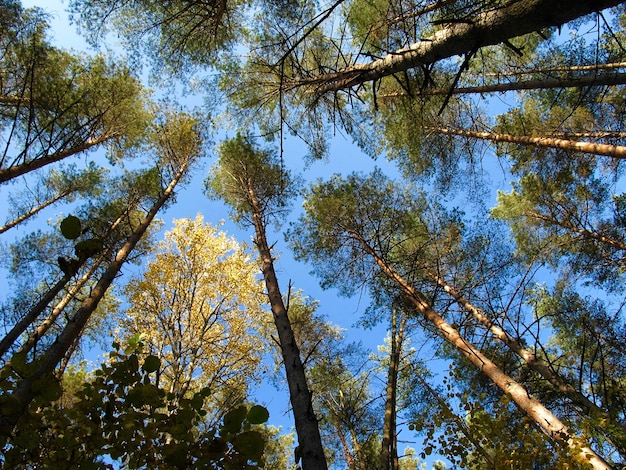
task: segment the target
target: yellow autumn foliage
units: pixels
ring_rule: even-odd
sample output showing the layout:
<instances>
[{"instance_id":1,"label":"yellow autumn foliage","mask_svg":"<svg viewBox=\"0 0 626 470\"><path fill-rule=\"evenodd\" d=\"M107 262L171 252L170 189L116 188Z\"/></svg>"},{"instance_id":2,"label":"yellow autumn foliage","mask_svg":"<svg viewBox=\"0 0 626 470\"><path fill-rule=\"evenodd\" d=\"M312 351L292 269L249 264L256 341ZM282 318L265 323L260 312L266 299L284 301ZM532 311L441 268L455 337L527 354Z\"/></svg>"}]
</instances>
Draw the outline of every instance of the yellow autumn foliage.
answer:
<instances>
[{"instance_id":1,"label":"yellow autumn foliage","mask_svg":"<svg viewBox=\"0 0 626 470\"><path fill-rule=\"evenodd\" d=\"M261 370L261 347L257 327L262 315L263 290L258 278L258 265L246 247L205 221L200 214L194 220L184 219L175 220L173 229L165 233L164 240L159 243L156 254L142 275L131 280L125 289L129 305L121 325L120 336L124 339L141 333L145 351L161 358L160 382L179 399L203 387L209 387L216 416L245 399L247 384L256 379Z\"/></svg>"}]
</instances>

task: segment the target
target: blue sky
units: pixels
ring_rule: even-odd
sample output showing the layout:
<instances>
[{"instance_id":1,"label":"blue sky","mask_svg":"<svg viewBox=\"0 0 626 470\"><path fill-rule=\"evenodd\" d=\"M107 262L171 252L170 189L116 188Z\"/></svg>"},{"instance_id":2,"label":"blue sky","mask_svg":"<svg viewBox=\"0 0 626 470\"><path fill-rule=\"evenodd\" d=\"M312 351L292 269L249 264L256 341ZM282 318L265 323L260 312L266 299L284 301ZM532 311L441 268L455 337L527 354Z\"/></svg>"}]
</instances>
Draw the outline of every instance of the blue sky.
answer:
<instances>
[{"instance_id":1,"label":"blue sky","mask_svg":"<svg viewBox=\"0 0 626 470\"><path fill-rule=\"evenodd\" d=\"M276 263L277 274L283 291L292 283L295 289L302 289L305 294L320 301L318 312L334 323L345 329L348 341L361 341L373 351L383 342L387 329L382 325L378 328L366 331L353 327L368 305L367 295L347 299L338 296L335 290L324 291L320 288L317 279L309 274L310 267L293 260L281 233L273 233L268 236L270 243L275 242L279 257ZM309 181L336 173L346 174L355 171L369 172L377 165L393 176L397 174L393 166L382 159L375 161L363 154L350 140L337 136L332 143L329 161L316 161L305 167L304 162L306 151L303 144L292 138L285 140L285 163L295 172L300 172ZM214 224L224 220L223 229L241 241L249 243L252 237L252 230L242 230L228 220L228 212L222 203L208 200L202 193L202 182L214 159L210 154L202 170L197 171L192 181L182 190L177 192L177 202L159 216L164 222L163 231L171 228L173 219L191 217L201 212L207 222ZM39 6L51 14L51 38L58 47L81 50L85 47L82 39L69 24L64 10L67 5L57 0L22 0L24 7ZM293 420L285 414L288 407L288 395L285 387L278 391L271 385L265 384L255 396L271 410L270 424L281 426L288 431ZM404 430L399 440L414 440L418 443L412 446L419 450L421 439ZM290 219L294 220L301 209L301 201L295 201ZM509 182L500 179L495 186L505 187Z\"/></svg>"},{"instance_id":2,"label":"blue sky","mask_svg":"<svg viewBox=\"0 0 626 470\"><path fill-rule=\"evenodd\" d=\"M334 323L346 329L346 335L349 341L361 341L375 352L377 345L382 344L386 333L385 326L367 332L353 327L369 303L366 296L358 296L349 299L338 297L334 290L325 291L320 288L316 278L309 274L310 267L293 260L281 233L273 233L268 236L270 243L277 242L276 249L279 255L276 265L277 273L282 288L285 292L290 281L296 289L302 289L304 294L320 301L318 312ZM302 172L308 181L338 173L346 174L355 171L369 172L377 165L386 166L389 171L394 172L393 168L383 160L374 161L365 155L353 144L338 135L332 143L329 161L316 161L305 167L304 160L306 149L297 140L290 138L285 141L285 162L295 172ZM252 230L242 230L228 220L228 212L222 203L208 200L202 193L202 183L214 160L213 156L209 155L202 170L198 171L190 183L182 190L177 192L177 202L159 215L164 222L163 231L172 228L172 219L192 217L201 212L207 222L214 224L224 220L223 229L240 240L251 244ZM21 0L24 7L39 6L51 14L51 40L56 46L68 49L82 50L86 47L84 41L76 32L75 27L69 25L65 9L68 4L55 0ZM278 391L272 385L266 384L256 392L257 398L269 408L271 415L269 423L280 426L289 431L293 420L286 414L289 398L285 387ZM295 201L290 219L295 220L301 207L301 201ZM101 351L93 351L87 356L96 362ZM89 154L93 158L103 158L97 154Z\"/></svg>"},{"instance_id":3,"label":"blue sky","mask_svg":"<svg viewBox=\"0 0 626 470\"><path fill-rule=\"evenodd\" d=\"M267 235L271 244L276 242L277 259L276 267L279 280L284 293L291 282L295 289L302 289L305 294L320 302L319 313L335 324L345 329L347 341L361 341L373 351L383 343L386 332L384 324L373 330L366 331L354 326L368 305L367 293L347 299L338 296L335 290L324 291L320 288L317 279L309 273L310 267L295 261L284 241L283 234L279 232ZM304 166L306 147L295 138L285 139L285 163L293 172L300 173L309 181L336 173L346 174L355 171L369 172L377 165L391 175L397 175L395 168L383 159L374 161L362 153L350 140L338 135L332 141L329 160L312 162L308 166ZM213 155L208 154L203 169L196 171L194 178L185 188L177 192L177 202L159 215L164 222L163 231L171 228L173 219L191 217L201 212L207 222L214 224L224 221L223 229L240 240L251 244L252 230L242 230L228 220L228 210L220 202L208 200L203 194L203 181L214 160ZM51 13L51 36L54 43L60 47L80 50L84 48L84 41L69 24L64 9L67 5L59 0L22 0L24 7L39 6ZM256 398L271 410L270 424L281 426L288 431L293 421L287 413L289 399L285 387L278 391L271 385L265 384L255 394ZM493 181L490 197L494 198L496 189L510 190L506 174L501 170L492 155L487 155L483 161ZM489 100L490 113L501 112L509 105L501 94ZM399 440L415 441L414 447L419 451L422 439L403 429ZM301 201L295 201L290 220L296 219L301 209ZM189 106L202 105L202 98L198 96L198 103L190 99ZM88 158L104 158L100 154L90 154ZM215 141L226 136L217 134ZM94 356L102 351L94 351ZM494 200L489 200L485 203L490 204ZM134 269L129 267L127 273Z\"/></svg>"}]
</instances>

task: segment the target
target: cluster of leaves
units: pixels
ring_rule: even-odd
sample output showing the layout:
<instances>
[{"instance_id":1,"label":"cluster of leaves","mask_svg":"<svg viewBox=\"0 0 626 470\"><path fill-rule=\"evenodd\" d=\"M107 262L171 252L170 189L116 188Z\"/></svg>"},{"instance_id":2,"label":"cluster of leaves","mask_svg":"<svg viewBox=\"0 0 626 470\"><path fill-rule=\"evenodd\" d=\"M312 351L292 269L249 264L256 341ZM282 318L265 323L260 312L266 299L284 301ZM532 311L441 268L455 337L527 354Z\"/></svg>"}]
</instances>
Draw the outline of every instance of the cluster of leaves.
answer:
<instances>
[{"instance_id":1,"label":"cluster of leaves","mask_svg":"<svg viewBox=\"0 0 626 470\"><path fill-rule=\"evenodd\" d=\"M74 249L77 260L72 260L71 262L79 263L84 260L102 251L103 245L101 240L94 238L87 238L77 242ZM80 219L73 215L69 215L61 221L60 228L62 234L66 239L73 240L77 239L87 231L83 229ZM62 260L68 262L62 258L59 258L59 263L62 270L66 273L71 272L73 266L65 264Z\"/></svg>"},{"instance_id":2,"label":"cluster of leaves","mask_svg":"<svg viewBox=\"0 0 626 470\"><path fill-rule=\"evenodd\" d=\"M458 85L505 84L493 74L541 63L623 60L622 34L600 34L591 46L556 47L540 26L530 25L524 38L498 38L504 45L477 50L474 45L454 46L455 31L480 23L480 15L489 11L502 27L511 7L546 7L547 2L445 0L438 3L354 0L339 10L341 0L319 13L315 3L291 1L168 1L74 0L71 7L84 26L95 31L109 20L138 54L147 53L158 69L190 70L198 66L221 67L220 87L253 127L265 135L281 134L285 125L295 135L308 136L313 155L324 155L331 121L338 116L344 130L362 136L356 128L364 123L373 155L383 150L403 168L406 177L423 185L431 175L439 177L437 189L458 189L476 169L478 141L496 142L496 154L507 157L517 181L511 194L501 194L491 215L510 224L521 259L511 260L521 272L532 272L534 263L552 267L563 280L575 274L618 292L623 284L624 254L623 194L612 195L621 176L617 163L598 165L596 156L523 144L525 137L587 134L623 129L623 93L592 86L584 92L544 91L524 96L522 105L497 119L491 132L476 132L489 127L490 119L470 100L451 99ZM588 423L548 380L540 381L514 353L495 345L484 332L491 330L466 300L479 304L520 343L527 342L546 364L608 410L616 428L624 422L623 355L619 345L621 313L612 318L599 306L590 312L572 297L543 294L534 303L521 300L534 280L515 274L515 294L498 289L509 268L490 261L503 254L482 233L469 237L457 212L425 197L426 191L394 183L377 171L369 177L334 177L305 194L307 214L292 233L297 255L313 264L326 284L350 295L363 285L380 298L399 286L421 292L413 297L442 315L513 379L520 381L552 408L564 409L577 433ZM214 319L227 308L220 293L242 285L220 273L217 305L203 311L211 296L194 288L192 272L172 256L155 257L168 271L151 270L142 281L130 285L136 317L144 317L147 296L162 302L154 307L163 329L153 328L149 354L134 347L111 353L111 359L65 406L48 406L62 390L48 375L35 383L38 410L25 416L5 450L8 465L24 459L50 466L78 462L107 467L109 458L129 467L192 468L199 466L242 468L261 466L266 435L255 427L268 419L262 407L235 406L226 411L221 425L208 424L206 403L217 395L235 391L225 380L211 394L201 385L173 391L182 376L190 383L197 370L216 372L215 362L168 376L176 361L191 363L192 350L216 358L210 349L200 349L228 329ZM154 142L145 147L165 154L170 164L145 172L145 183L160 193L164 175L201 152L197 119L171 116L149 128L138 84L127 69L102 58L84 60L45 45L43 20L34 17L30 40L2 43L8 75L2 74L2 104L13 113L0 114L3 126L14 127L26 146L13 160L6 155L17 145L8 141L0 168L86 150L89 146L111 141L113 150L128 150L128 144L147 136ZM455 362L460 371L436 396L458 406L462 418L443 406L414 422L413 430L427 429L423 457L436 450L466 467L480 467L475 448L504 468L534 465L576 467L577 443L558 451L512 406L507 394L485 392L492 384L460 355L439 347L438 357ZM281 215L295 187L281 156L254 147L252 139L239 136L221 144L219 164L205 184L207 194L231 205L235 221L254 223L260 247L268 215ZM336 430L354 434L376 460L377 433L362 429L377 418L356 413L371 399L367 381L323 361L320 344L335 331L316 322L307 303L289 313L308 327L295 327L296 337L316 373L332 375L317 405ZM63 274L74 274L77 263L99 253L105 244L95 235L75 244L75 260L58 259ZM419 52L397 49L440 42L437 36L451 38L432 63L420 62ZM361 59L384 56L403 73L366 71ZM67 240L78 240L87 232L72 215L60 224ZM15 1L3 1L1 25L20 15ZM249 39L246 62L220 60ZM12 373L28 375L32 366L22 354L14 357ZM417 317L410 319L433 337L438 328ZM192 337L183 349L183 334L199 327L204 336ZM363 98L363 106L350 113L347 98ZM129 335L150 327L128 321ZM424 398L412 389L401 398L408 402ZM220 271L214 267L196 269L199 278ZM202 306L192 308L191 292L198 292ZM239 374L229 355L223 368ZM4 383L7 392L18 378L8 375ZM324 23L335 9L342 21ZM572 8L583 14L582 2L571 1ZM464 54L461 65L445 58ZM170 120L177 124L170 133L163 124ZM237 331L247 333L243 314ZM535 23L550 27L542 14ZM487 212L475 213L479 225ZM171 334L171 344L157 341ZM21 82L32 87L3 86ZM0 405L11 408L8 397Z\"/></svg>"},{"instance_id":3,"label":"cluster of leaves","mask_svg":"<svg viewBox=\"0 0 626 470\"><path fill-rule=\"evenodd\" d=\"M444 377L438 390L432 390L436 395L428 413L415 413L410 421L409 429L423 436L422 458L435 453L446 457L448 461L463 468L473 469L486 468L508 469L525 468L559 468L582 469L589 468L587 463L582 462L574 450L556 444L540 431L532 421L517 410L507 394L486 392L481 380L461 380L459 374L465 374L463 367L452 369L449 377ZM506 438L496 437L506 435Z\"/></svg>"},{"instance_id":4,"label":"cluster of leaves","mask_svg":"<svg viewBox=\"0 0 626 470\"><path fill-rule=\"evenodd\" d=\"M142 273L129 281L124 292L129 306L120 316L118 337L124 341L138 334L142 334L146 352L158 356L164 366L158 380L179 398L208 384L214 384L209 406L215 411L206 418L211 422L245 398L249 384L259 377L261 359L258 342L253 339L252 334L258 326L263 301L257 275L257 265L246 247L205 221L199 214L195 219L177 219L159 244L153 258Z\"/></svg>"},{"instance_id":5,"label":"cluster of leaves","mask_svg":"<svg viewBox=\"0 0 626 470\"><path fill-rule=\"evenodd\" d=\"M48 391L39 397L37 410L32 409L23 417L3 452L3 464L12 468L25 468L32 463L49 468L113 468L112 460L127 468L187 469L191 468L252 469L262 465L266 439L264 433L258 429L269 417L267 410L259 405L237 407L224 416L222 424L209 430L201 425L206 412L204 404L211 391L206 387L186 398L175 400L173 395L157 385L156 379L162 368L160 359L152 354L140 360L142 345L137 336L123 351L116 343L108 361L72 393L60 400L62 391L60 384L51 376L41 381L40 389Z\"/></svg>"}]
</instances>

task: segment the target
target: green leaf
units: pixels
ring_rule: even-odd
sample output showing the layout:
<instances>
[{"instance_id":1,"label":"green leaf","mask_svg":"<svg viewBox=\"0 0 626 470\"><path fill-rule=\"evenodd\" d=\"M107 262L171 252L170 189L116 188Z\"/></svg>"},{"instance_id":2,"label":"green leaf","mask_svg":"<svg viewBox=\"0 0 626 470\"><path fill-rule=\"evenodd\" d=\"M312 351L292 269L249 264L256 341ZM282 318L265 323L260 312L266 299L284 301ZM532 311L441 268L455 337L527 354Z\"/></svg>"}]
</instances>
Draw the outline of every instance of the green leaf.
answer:
<instances>
[{"instance_id":1,"label":"green leaf","mask_svg":"<svg viewBox=\"0 0 626 470\"><path fill-rule=\"evenodd\" d=\"M137 333L128 339L128 344L124 351L128 354L129 354L135 351L141 347L143 343L144 339L144 334L142 333Z\"/></svg>"},{"instance_id":2,"label":"green leaf","mask_svg":"<svg viewBox=\"0 0 626 470\"><path fill-rule=\"evenodd\" d=\"M255 405L249 410L247 418L251 424L262 424L266 422L269 418L269 414L268 410L264 407L259 405Z\"/></svg>"},{"instance_id":3,"label":"green leaf","mask_svg":"<svg viewBox=\"0 0 626 470\"><path fill-rule=\"evenodd\" d=\"M21 408L21 404L19 399L10 394L4 394L0 396L0 413L4 416L16 414L20 412Z\"/></svg>"},{"instance_id":4,"label":"green leaf","mask_svg":"<svg viewBox=\"0 0 626 470\"><path fill-rule=\"evenodd\" d=\"M145 405L156 407L159 407L163 405L162 400L163 391L154 385L150 384L138 384L129 391L126 396L126 405L131 404L138 407Z\"/></svg>"},{"instance_id":5,"label":"green leaf","mask_svg":"<svg viewBox=\"0 0 626 470\"><path fill-rule=\"evenodd\" d=\"M64 237L71 240L78 238L81 234L82 229L80 219L73 215L69 215L61 222L60 227L61 232Z\"/></svg>"},{"instance_id":6,"label":"green leaf","mask_svg":"<svg viewBox=\"0 0 626 470\"><path fill-rule=\"evenodd\" d=\"M222 457L227 453L228 447L226 443L223 439L218 437L208 442L204 449L204 454L210 458L217 460L218 458Z\"/></svg>"},{"instance_id":7,"label":"green leaf","mask_svg":"<svg viewBox=\"0 0 626 470\"><path fill-rule=\"evenodd\" d=\"M175 468L186 468L188 463L187 460L187 445L184 443L171 443L164 446L163 453L165 457L165 461L171 466Z\"/></svg>"},{"instance_id":8,"label":"green leaf","mask_svg":"<svg viewBox=\"0 0 626 470\"><path fill-rule=\"evenodd\" d=\"M32 390L36 395L38 400L41 400L41 403L50 403L57 400L61 396L63 391L60 382L51 374L46 374L32 383Z\"/></svg>"},{"instance_id":9,"label":"green leaf","mask_svg":"<svg viewBox=\"0 0 626 470\"><path fill-rule=\"evenodd\" d=\"M230 411L224 416L222 428L224 432L229 433L234 433L238 432L241 428L243 422L247 415L247 409L245 406L241 406Z\"/></svg>"},{"instance_id":10,"label":"green leaf","mask_svg":"<svg viewBox=\"0 0 626 470\"><path fill-rule=\"evenodd\" d=\"M191 398L190 403L190 405L194 410L199 411L202 407L204 403L204 398L201 394L197 393Z\"/></svg>"},{"instance_id":11,"label":"green leaf","mask_svg":"<svg viewBox=\"0 0 626 470\"><path fill-rule=\"evenodd\" d=\"M102 251L103 247L102 241L97 239L91 238L77 243L74 249L76 256L80 259L86 259L91 257Z\"/></svg>"},{"instance_id":12,"label":"green leaf","mask_svg":"<svg viewBox=\"0 0 626 470\"><path fill-rule=\"evenodd\" d=\"M232 442L236 449L245 457L254 461L259 461L263 454L265 446L265 441L262 435L256 431L248 431L237 435L233 438Z\"/></svg>"},{"instance_id":13,"label":"green leaf","mask_svg":"<svg viewBox=\"0 0 626 470\"><path fill-rule=\"evenodd\" d=\"M15 353L11 359L11 368L19 375L25 376L30 374L36 366L31 363L27 363L27 352L25 351Z\"/></svg>"},{"instance_id":14,"label":"green leaf","mask_svg":"<svg viewBox=\"0 0 626 470\"><path fill-rule=\"evenodd\" d=\"M161 363L160 359L156 356L154 355L150 355L146 357L146 358L143 365L142 366L142 370L146 372L147 373L151 373L156 371L160 368L161 364Z\"/></svg>"}]
</instances>

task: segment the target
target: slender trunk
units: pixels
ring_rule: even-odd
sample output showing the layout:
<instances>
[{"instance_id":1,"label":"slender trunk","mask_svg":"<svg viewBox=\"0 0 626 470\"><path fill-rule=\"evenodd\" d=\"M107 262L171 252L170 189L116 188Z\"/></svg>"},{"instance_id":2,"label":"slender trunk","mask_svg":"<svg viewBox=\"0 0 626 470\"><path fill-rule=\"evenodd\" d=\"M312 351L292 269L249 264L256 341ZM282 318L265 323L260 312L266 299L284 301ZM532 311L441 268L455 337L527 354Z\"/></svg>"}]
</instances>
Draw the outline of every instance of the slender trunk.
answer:
<instances>
[{"instance_id":1,"label":"slender trunk","mask_svg":"<svg viewBox=\"0 0 626 470\"><path fill-rule=\"evenodd\" d=\"M510 397L520 410L533 420L544 432L554 440L570 448L572 452L579 453L581 459L590 463L594 468L607 470L612 468L606 461L588 446L578 447L575 436L571 434L566 425L536 399L521 385L503 371L472 344L467 341L456 329L446 322L414 288L410 285L356 232L349 233L375 261L380 268L409 298L418 311L433 325L443 338L454 346L480 370L491 379L494 384Z\"/></svg>"},{"instance_id":2,"label":"slender trunk","mask_svg":"<svg viewBox=\"0 0 626 470\"><path fill-rule=\"evenodd\" d=\"M89 280L93 274L111 252L110 248L101 253L98 257L76 283L53 309L47 318L40 324L23 345L19 348L17 352L22 354L27 353L35 346L37 342L51 327L70 301L74 298L82 288ZM19 322L13 328L0 343L0 357L5 354L8 349L15 341L28 327L39 316L67 282L67 280L56 292L52 297L48 295L34 306L25 317ZM107 235L112 233L122 221L128 211L127 209L123 214L118 217L110 226L107 231ZM0 374L8 367L10 367L10 361L0 370ZM76 269L81 268L78 265Z\"/></svg>"},{"instance_id":3,"label":"slender trunk","mask_svg":"<svg viewBox=\"0 0 626 470\"><path fill-rule=\"evenodd\" d=\"M73 354L77 350L82 336L87 326L86 324L74 340L63 357L57 370L54 371L54 377L60 381L70 361Z\"/></svg>"},{"instance_id":4,"label":"slender trunk","mask_svg":"<svg viewBox=\"0 0 626 470\"><path fill-rule=\"evenodd\" d=\"M49 346L38 364L37 370L30 376L20 381L16 389L11 395L11 401L14 405L12 410L7 413L6 409L0 417L0 435L4 439L9 438L19 418L26 410L28 406L37 394L36 388L41 386L42 380L53 380L53 372L84 328L88 321L134 248L144 235L158 212L171 196L176 186L185 173L192 159L187 159L180 167L177 173L170 183L135 230L118 251L115 257L92 290L89 296L84 300L72 319L65 326L54 342Z\"/></svg>"},{"instance_id":5,"label":"slender trunk","mask_svg":"<svg viewBox=\"0 0 626 470\"><path fill-rule=\"evenodd\" d=\"M27 212L17 217L0 228L0 234L5 232L14 227L20 223L28 219L47 207L53 204L62 199L70 193L70 191L63 191L56 196L52 198L47 200L40 204L34 207Z\"/></svg>"},{"instance_id":6,"label":"slender trunk","mask_svg":"<svg viewBox=\"0 0 626 470\"><path fill-rule=\"evenodd\" d=\"M0 169L0 184L12 179L43 167L49 164L57 162L66 158L84 151L103 143L113 138L113 135L105 135L88 140L80 144L65 150L40 157L22 164L14 165L4 169Z\"/></svg>"},{"instance_id":7,"label":"slender trunk","mask_svg":"<svg viewBox=\"0 0 626 470\"><path fill-rule=\"evenodd\" d=\"M327 466L318 425L318 421L313 410L311 393L307 383L304 366L301 360L300 353L282 296L274 268L271 250L267 241L265 225L262 219L262 210L253 189L249 185L247 189L252 208L252 214L256 235L255 242L261 258L263 275L274 320L277 331L288 384L298 440L299 455L301 456L303 470L326 470Z\"/></svg>"},{"instance_id":8,"label":"slender trunk","mask_svg":"<svg viewBox=\"0 0 626 470\"><path fill-rule=\"evenodd\" d=\"M339 424L335 428L337 432L337 435L341 443L344 453L348 467L348 470L357 470L354 459L351 452L343 432Z\"/></svg>"},{"instance_id":9,"label":"slender trunk","mask_svg":"<svg viewBox=\"0 0 626 470\"><path fill-rule=\"evenodd\" d=\"M381 466L381 470L398 470L397 462L398 458L397 451L397 436L396 421L397 411L396 407L397 403L397 388L400 360L406 322L406 316L404 314L399 326L397 320L397 311L395 306L392 311L391 322L391 331L389 365L387 376L385 408L384 416L382 437Z\"/></svg>"},{"instance_id":10,"label":"slender trunk","mask_svg":"<svg viewBox=\"0 0 626 470\"><path fill-rule=\"evenodd\" d=\"M556 137L563 138L571 140L584 138L585 139L596 139L611 138L622 139L626 138L626 132L616 131L599 131L597 132L555 132L551 133L551 137Z\"/></svg>"},{"instance_id":11,"label":"slender trunk","mask_svg":"<svg viewBox=\"0 0 626 470\"><path fill-rule=\"evenodd\" d=\"M614 239L592 231L580 228L568 223L560 221L554 218L549 217L541 213L532 211L528 213L528 217L545 222L550 225L556 225L570 232L577 234L586 239L603 243L619 250L626 250L626 244L622 241Z\"/></svg>"},{"instance_id":12,"label":"slender trunk","mask_svg":"<svg viewBox=\"0 0 626 470\"><path fill-rule=\"evenodd\" d=\"M40 338L42 338L54 324L59 316L64 310L71 300L75 298L78 293L89 280L93 274L103 261L104 255L98 259L80 279L72 287L68 292L57 304L52 310L46 319L41 322L35 330L14 354L26 354L32 350L36 345ZM9 360L0 371L0 375L7 368L11 367L11 363ZM47 305L38 305L36 306L42 310L35 315L40 315Z\"/></svg>"},{"instance_id":13,"label":"slender trunk","mask_svg":"<svg viewBox=\"0 0 626 470\"><path fill-rule=\"evenodd\" d=\"M615 63L598 64L583 66L571 66L555 67L540 69L535 69L513 70L494 72L484 72L482 71L478 72L480 76L503 77L520 75L543 74L550 74L564 72L596 71L601 70L609 70L621 68L626 68L626 62L619 62ZM477 72L468 71L468 73L472 74Z\"/></svg>"},{"instance_id":14,"label":"slender trunk","mask_svg":"<svg viewBox=\"0 0 626 470\"><path fill-rule=\"evenodd\" d=\"M451 89L428 89L415 93L415 96L427 96L484 93L489 93L513 91L564 88L579 88L591 86L606 86L626 84L626 73L615 73L611 74L590 75L586 76L565 78L550 78L504 83L467 87L458 87ZM406 92L381 94L378 98L391 98L399 96L407 96Z\"/></svg>"},{"instance_id":15,"label":"slender trunk","mask_svg":"<svg viewBox=\"0 0 626 470\"><path fill-rule=\"evenodd\" d=\"M440 276L432 272L428 272L428 276L432 279L460 305L470 313L498 339L504 343L507 347L519 357L533 370L538 373L545 379L559 392L565 396L585 414L594 420L601 419L610 426L601 426L598 431L609 435L621 455L626 455L626 428L618 422L608 413L599 407L584 395L578 391L559 374L551 369L548 364L541 360L532 352L527 349L516 339L511 337L501 328L493 323L485 314L466 299Z\"/></svg>"},{"instance_id":16,"label":"slender trunk","mask_svg":"<svg viewBox=\"0 0 626 470\"><path fill-rule=\"evenodd\" d=\"M31 101L29 98L17 96L9 95L2 95L0 98L0 105L7 106L19 106L23 104L27 104Z\"/></svg>"},{"instance_id":17,"label":"slender trunk","mask_svg":"<svg viewBox=\"0 0 626 470\"><path fill-rule=\"evenodd\" d=\"M311 86L319 94L350 88L400 72L436 62L443 59L464 54L481 47L498 44L506 40L542 29L561 25L576 18L621 4L622 0L526 0L512 2L501 8L482 11L469 21L454 23L436 32L432 36L369 63L353 65L329 74L322 74L312 78L304 78L292 84L294 86Z\"/></svg>"},{"instance_id":18,"label":"slender trunk","mask_svg":"<svg viewBox=\"0 0 626 470\"><path fill-rule=\"evenodd\" d=\"M542 137L524 136L501 133L495 133L435 127L425 127L424 130L442 134L459 136L492 141L498 143L511 143L521 145L533 145L539 147L559 149L582 152L602 156L607 156L619 159L626 159L626 146L619 146L608 144L602 144L549 137Z\"/></svg>"},{"instance_id":19,"label":"slender trunk","mask_svg":"<svg viewBox=\"0 0 626 470\"><path fill-rule=\"evenodd\" d=\"M71 277L67 272L52 288L48 290L44 296L30 309L22 319L17 322L14 326L5 336L0 342L0 357L4 356L19 337L32 324L61 291L69 281Z\"/></svg>"}]
</instances>

